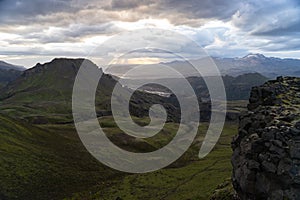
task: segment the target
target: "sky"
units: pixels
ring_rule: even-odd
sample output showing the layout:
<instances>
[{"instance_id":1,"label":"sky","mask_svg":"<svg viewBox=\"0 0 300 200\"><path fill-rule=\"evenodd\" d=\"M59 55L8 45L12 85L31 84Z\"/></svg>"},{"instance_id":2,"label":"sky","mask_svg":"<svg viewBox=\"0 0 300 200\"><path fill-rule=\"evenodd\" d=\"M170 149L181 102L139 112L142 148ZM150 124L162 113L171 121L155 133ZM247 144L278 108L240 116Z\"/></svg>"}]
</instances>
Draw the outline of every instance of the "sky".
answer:
<instances>
[{"instance_id":1,"label":"sky","mask_svg":"<svg viewBox=\"0 0 300 200\"><path fill-rule=\"evenodd\" d=\"M249 53L261 53L267 56L279 57L300 58L300 0L232 0L228 1L220 0L46 0L0 0L0 60L32 68L38 61L42 63L51 60L56 57L84 57L104 42L118 34L143 28L159 28L174 31L184 35L202 46L211 56L224 57L242 57ZM145 56L131 59L126 64L142 63L146 64L165 61L163 57L149 57ZM101 65L101 58L95 58ZM193 54L192 48L189 53Z\"/></svg>"}]
</instances>

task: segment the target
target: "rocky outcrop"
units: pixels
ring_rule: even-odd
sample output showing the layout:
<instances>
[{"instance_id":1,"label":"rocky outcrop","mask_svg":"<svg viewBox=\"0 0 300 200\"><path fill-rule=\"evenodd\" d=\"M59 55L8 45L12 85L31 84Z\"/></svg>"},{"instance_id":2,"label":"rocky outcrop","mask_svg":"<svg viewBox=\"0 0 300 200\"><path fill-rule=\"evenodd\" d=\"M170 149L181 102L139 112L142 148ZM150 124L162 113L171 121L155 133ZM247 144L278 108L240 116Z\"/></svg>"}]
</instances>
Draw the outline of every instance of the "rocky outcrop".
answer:
<instances>
[{"instance_id":1,"label":"rocky outcrop","mask_svg":"<svg viewBox=\"0 0 300 200\"><path fill-rule=\"evenodd\" d=\"M252 89L250 101L247 112L241 115L238 135L234 137L232 144L233 154L232 158L233 172L233 185L241 200L268 199L272 200L291 199L295 200L300 199L300 78L280 77L276 80L270 81L261 86Z\"/></svg>"}]
</instances>

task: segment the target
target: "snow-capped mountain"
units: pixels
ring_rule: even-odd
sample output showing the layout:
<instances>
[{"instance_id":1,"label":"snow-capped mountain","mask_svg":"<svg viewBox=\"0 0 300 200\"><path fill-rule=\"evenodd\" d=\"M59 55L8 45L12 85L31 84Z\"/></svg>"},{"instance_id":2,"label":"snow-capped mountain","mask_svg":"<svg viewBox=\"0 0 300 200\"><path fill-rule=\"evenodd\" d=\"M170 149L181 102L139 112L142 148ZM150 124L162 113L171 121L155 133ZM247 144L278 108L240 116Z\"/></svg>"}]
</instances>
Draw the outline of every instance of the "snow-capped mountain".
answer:
<instances>
[{"instance_id":1,"label":"snow-capped mountain","mask_svg":"<svg viewBox=\"0 0 300 200\"><path fill-rule=\"evenodd\" d=\"M262 54L255 54L251 53L241 58L214 58L215 63L219 68L223 74L234 75L238 75L247 73L252 72L257 72L271 78L278 76L295 76L295 72L300 71L300 59L284 59L272 57L267 57Z\"/></svg>"}]
</instances>

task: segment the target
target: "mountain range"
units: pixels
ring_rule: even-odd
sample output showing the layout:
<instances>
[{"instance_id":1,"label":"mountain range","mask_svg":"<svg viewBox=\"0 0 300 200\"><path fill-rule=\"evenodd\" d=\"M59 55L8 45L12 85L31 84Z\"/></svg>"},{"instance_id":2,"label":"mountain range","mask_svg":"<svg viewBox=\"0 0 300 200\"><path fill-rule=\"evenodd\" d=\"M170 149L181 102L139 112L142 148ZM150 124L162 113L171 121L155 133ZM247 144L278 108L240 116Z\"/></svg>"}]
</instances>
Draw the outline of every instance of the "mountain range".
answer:
<instances>
[{"instance_id":1,"label":"mountain range","mask_svg":"<svg viewBox=\"0 0 300 200\"><path fill-rule=\"evenodd\" d=\"M252 73L258 73L270 79L275 78L279 76L300 76L300 60L287 58L283 59L274 57L267 57L262 54L255 54L251 53L241 58L230 58L212 57L214 62L220 71L222 76L226 76L226 75L235 77L240 75ZM21 72L27 70L23 67L10 64L0 60L0 84L4 85L18 77L21 73ZM190 70L190 63L186 61L171 61L173 62L159 63L161 65L166 65L180 71L186 77L200 76L198 74L195 75L194 71ZM139 65L135 64L116 64L110 66L104 70L107 74L110 74L115 77L119 77L127 71ZM151 66L156 64L145 64L141 66L143 66L145 70L144 70L143 74L136 73L134 77L127 77L133 79L143 78L152 79L158 79L164 77L173 78L168 76L168 74L160 74L162 77L156 77L159 73L151 71ZM192 60L193 63L203 63L203 58L198 60ZM206 70L209 75L209 68L202 68ZM212 74L212 76L216 74Z\"/></svg>"},{"instance_id":2,"label":"mountain range","mask_svg":"<svg viewBox=\"0 0 300 200\"><path fill-rule=\"evenodd\" d=\"M227 97L227 100L231 101L234 100L248 100L250 96L250 92L252 87L260 85L266 82L268 78L258 73L247 73L235 77L227 75L222 76ZM209 97L209 92L207 88L205 80L201 77L191 76L193 77L187 77L186 79L194 90L196 95L203 101L209 101L210 95ZM169 89L157 84L147 84L147 85L140 87L139 90L147 92L164 96L168 96L172 93ZM178 83L180 80L176 78L170 78L166 79L150 79L152 83L158 82L165 83L171 85L175 85L180 90L182 95L187 95L182 86ZM130 87L135 88L144 81L140 79L124 79L121 81L125 83ZM209 76L211 77L206 77L206 81L213 82L217 77L213 76Z\"/></svg>"},{"instance_id":3,"label":"mountain range","mask_svg":"<svg viewBox=\"0 0 300 200\"><path fill-rule=\"evenodd\" d=\"M220 176L219 169L222 169L222 177L227 177L231 174L229 160L231 152L229 143L224 145L234 135L233 125L227 125L224 130L225 134L221 139L211 159L200 160L196 158L204 133L208 126L204 121L199 130L200 135L190 149L179 159L173 164L157 172L146 174L142 176L123 173L111 169L102 164L90 155L82 144L77 134L72 117L72 91L75 77L84 59L77 59L57 58L48 63L37 65L23 72L15 80L11 81L0 89L0 200L20 199L24 200L43 199L109 199L157 199L166 195L173 200L178 192L173 193L174 188L184 189L187 185L190 190L184 190L184 194L192 199L201 196L200 200L209 198L212 189L203 192L190 192L202 185L211 188L216 187L220 182ZM119 147L132 152L150 152L156 150L169 143L176 134L179 124L174 122L181 118L177 101L173 95L165 97L140 91L135 91L130 102L130 111L135 122L143 126L149 124L149 107L155 104L161 104L166 108L169 119L162 131L153 137L145 139L138 139L125 134L115 123L110 111L110 102L111 92L117 82L112 75L103 74L96 92L96 99L95 104L99 122L110 140ZM213 169L210 181L205 184L200 180L204 180L207 175L199 172L199 168L193 166L202 165L204 170L213 164L218 168ZM128 181L129 183L142 182L144 186L138 187L126 188L129 184L122 181ZM101 72L101 69L90 61L84 60L88 65ZM221 163L217 160L219 155L225 156ZM129 92L131 88L123 88L123 92ZM182 174L182 181L177 179L178 174ZM197 175L197 179L193 179L195 173ZM158 185L156 189L150 185Z\"/></svg>"},{"instance_id":4,"label":"mountain range","mask_svg":"<svg viewBox=\"0 0 300 200\"><path fill-rule=\"evenodd\" d=\"M9 116L16 117L34 124L57 123L72 123L72 113L71 102L74 82L78 70L84 60L80 59L57 58L48 63L42 64L38 64L32 68L22 72L0 90L0 101L1 112ZM166 106L168 113L168 120L175 121L180 121L180 107L175 97L171 94L166 96L157 95L157 92L169 92L159 86L147 85L146 88L135 91L130 102L130 113L138 117L148 116L148 110L152 105L157 103ZM237 77L227 76L223 77L228 100L248 100L251 88L264 83L268 79L257 73L249 73ZM99 83L96 96L96 108L98 116L104 116L111 115L110 101L111 93L116 84L119 84L115 77L108 74L104 73ZM209 120L210 113L208 104L204 102L210 97L204 81L201 77L188 77L187 79L196 93L200 104L203 120ZM168 79L167 81L172 84L181 87L177 79ZM90 61L86 60L89 65L101 71L100 68ZM123 87L124 92L130 92L130 88ZM182 89L183 95L189 98ZM215 77L208 77L212 79Z\"/></svg>"},{"instance_id":5,"label":"mountain range","mask_svg":"<svg viewBox=\"0 0 300 200\"><path fill-rule=\"evenodd\" d=\"M278 76L299 76L300 66L300 59L287 59L289 58L284 59L273 57L267 57L262 54L249 54L241 58L213 58L216 64L220 69L223 74L233 75L233 76L247 73L251 73L256 72L270 78L274 78Z\"/></svg>"},{"instance_id":6,"label":"mountain range","mask_svg":"<svg viewBox=\"0 0 300 200\"><path fill-rule=\"evenodd\" d=\"M1 113L5 113L6 115L13 116L31 123L35 123L42 124L51 122L60 123L68 123L72 122L72 97L73 87L76 75L84 59L77 59L57 58L48 63L42 64L38 64L32 68L25 71L14 80L10 82L0 90L0 100ZM170 117L174 119L178 117L178 108L172 104L173 100L167 97L163 97L156 95L140 91L136 91L131 98L130 108L133 115L141 117L147 115L148 117L148 110L150 106L156 103L162 104L166 106L170 112ZM111 115L110 102L113 89L118 82L110 75L103 73L98 86L96 94L96 101L95 103L98 116ZM101 72L103 71L89 60L85 60L85 65ZM129 88L123 88L123 92L129 92Z\"/></svg>"},{"instance_id":7,"label":"mountain range","mask_svg":"<svg viewBox=\"0 0 300 200\"><path fill-rule=\"evenodd\" d=\"M223 76L227 75L232 76L238 76L243 74L252 73L259 73L269 78L275 78L278 76L300 76L300 59L290 59L288 58L284 59L272 57L267 57L262 54L252 54L252 53L240 58L230 58L212 57L212 59L220 71ZM210 69L209 67L205 67L205 63L208 61L207 57L202 59L187 61L174 61L170 62L160 63L158 64L168 66L176 70L181 72L185 77L195 76L199 76L191 67L191 63L198 68L207 74L212 74L209 76L216 76L215 72ZM152 79L157 78L169 77L168 74L164 74L152 72L146 68L151 69L151 66L156 64L152 64L148 65L142 65L146 69L141 73L137 73L133 76L128 78L134 79L135 78L148 78ZM120 64L116 65L111 65L106 72L117 76L121 76L127 71L139 65L127 65Z\"/></svg>"},{"instance_id":8,"label":"mountain range","mask_svg":"<svg viewBox=\"0 0 300 200\"><path fill-rule=\"evenodd\" d=\"M191 199L208 199L211 192L225 178L229 177L231 169L230 162L231 151L230 146L231 137L236 133L236 117L232 117L225 126L220 142L208 158L201 160L195 158L208 125L210 110L209 104L201 101L209 94L205 90L203 80L198 77L188 77L187 79L198 94L201 110L201 116L206 118L199 129L199 135L188 152L172 165L157 172L143 175L130 175L113 170L101 164L88 153L78 137L74 126L72 114L72 94L75 77L84 59L57 58L45 64L38 64L32 68L20 72L20 74L0 88L0 199L61 199L68 197L75 199L135 199L156 199L166 195L171 197L165 199L177 199L175 195L183 194ZM155 104L161 104L166 108L168 115L168 121L161 133L148 139L137 139L125 134L117 127L111 114L110 102L112 89L118 84L116 77L103 73L96 92L96 99L95 104L99 122L112 142L122 148L134 152L149 152L160 148L171 140L176 133L180 116L180 108L174 95L162 96L143 91L136 91L130 101L130 112L134 121L143 126L149 123L149 107ZM228 90L227 93L239 100L250 92L251 87L268 79L257 72L234 77L230 76L222 76ZM244 106L245 101L229 101L233 109L228 111L236 116L240 113L240 108ZM128 184L137 182L144 187L126 188ZM100 68L90 61L84 60L89 66L102 72ZM204 181L207 179L206 168L211 172L209 181ZM123 92L131 92L130 88L123 87ZM209 190L202 189L197 192L198 188L206 186ZM182 174L182 180L177 180L178 174ZM159 184L157 188L150 187Z\"/></svg>"}]
</instances>

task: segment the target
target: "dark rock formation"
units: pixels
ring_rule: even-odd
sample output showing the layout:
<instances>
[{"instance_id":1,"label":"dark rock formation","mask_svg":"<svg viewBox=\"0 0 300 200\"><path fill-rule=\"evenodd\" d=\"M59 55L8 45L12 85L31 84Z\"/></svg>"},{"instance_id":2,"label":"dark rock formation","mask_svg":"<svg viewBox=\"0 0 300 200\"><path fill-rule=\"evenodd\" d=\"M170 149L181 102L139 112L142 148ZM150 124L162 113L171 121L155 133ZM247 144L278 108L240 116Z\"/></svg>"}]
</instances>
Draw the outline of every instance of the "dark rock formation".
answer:
<instances>
[{"instance_id":1,"label":"dark rock formation","mask_svg":"<svg viewBox=\"0 0 300 200\"><path fill-rule=\"evenodd\" d=\"M247 112L242 114L240 118L239 133L233 140L232 144L233 152L232 160L233 170L233 185L239 196L242 200L267 199L273 200L280 199L291 199L295 200L300 199L300 79L288 77L286 78L280 77L274 81L270 81L259 87L255 87L252 89L250 101Z\"/></svg>"}]
</instances>

